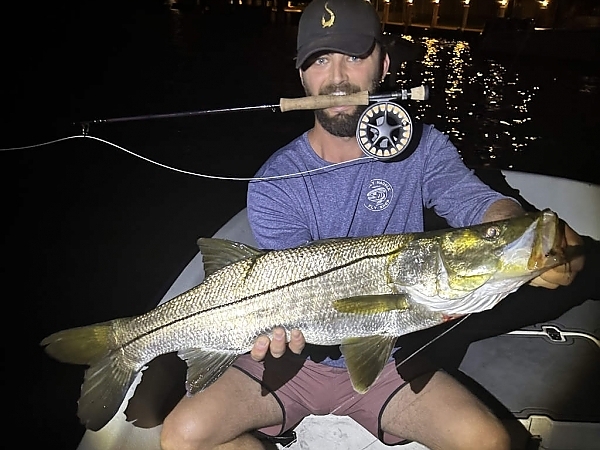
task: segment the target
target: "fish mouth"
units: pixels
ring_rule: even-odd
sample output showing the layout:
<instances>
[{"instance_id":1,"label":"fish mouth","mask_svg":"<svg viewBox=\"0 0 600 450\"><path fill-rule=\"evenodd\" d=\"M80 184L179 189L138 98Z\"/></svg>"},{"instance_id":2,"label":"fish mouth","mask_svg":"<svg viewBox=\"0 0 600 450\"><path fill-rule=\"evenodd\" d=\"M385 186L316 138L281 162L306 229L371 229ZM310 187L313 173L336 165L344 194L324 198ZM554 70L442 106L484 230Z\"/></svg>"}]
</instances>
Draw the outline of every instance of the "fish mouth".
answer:
<instances>
[{"instance_id":1,"label":"fish mouth","mask_svg":"<svg viewBox=\"0 0 600 450\"><path fill-rule=\"evenodd\" d=\"M549 210L543 210L535 224L535 236L532 251L527 264L529 270L534 271L541 271L566 263L567 259L564 249L565 238L564 229L564 224L555 213Z\"/></svg>"}]
</instances>

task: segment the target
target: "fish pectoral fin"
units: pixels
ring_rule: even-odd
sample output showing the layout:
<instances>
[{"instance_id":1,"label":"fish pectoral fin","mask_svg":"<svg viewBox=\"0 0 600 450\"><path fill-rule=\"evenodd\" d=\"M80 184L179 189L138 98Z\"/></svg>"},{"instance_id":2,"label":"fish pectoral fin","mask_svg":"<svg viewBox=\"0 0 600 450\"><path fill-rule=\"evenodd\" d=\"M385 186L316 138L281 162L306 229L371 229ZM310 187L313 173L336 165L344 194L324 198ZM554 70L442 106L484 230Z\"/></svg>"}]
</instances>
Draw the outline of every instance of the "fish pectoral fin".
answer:
<instances>
[{"instance_id":1,"label":"fish pectoral fin","mask_svg":"<svg viewBox=\"0 0 600 450\"><path fill-rule=\"evenodd\" d=\"M482 286L491 279L492 275L491 273L487 274L467 276L451 275L449 270L448 285L449 287L458 291L472 291Z\"/></svg>"},{"instance_id":2,"label":"fish pectoral fin","mask_svg":"<svg viewBox=\"0 0 600 450\"><path fill-rule=\"evenodd\" d=\"M332 307L337 311L344 313L378 313L395 310L406 310L410 307L407 294L385 294L381 295L365 295L346 298L333 301Z\"/></svg>"},{"instance_id":3,"label":"fish pectoral fin","mask_svg":"<svg viewBox=\"0 0 600 450\"><path fill-rule=\"evenodd\" d=\"M238 353L223 351L208 351L200 349L186 349L178 351L178 356L186 362L188 366L186 381L186 390L190 396L205 389L222 375L226 369L230 367L237 357Z\"/></svg>"},{"instance_id":4,"label":"fish pectoral fin","mask_svg":"<svg viewBox=\"0 0 600 450\"><path fill-rule=\"evenodd\" d=\"M204 268L206 277L226 266L244 259L261 255L266 252L242 243L216 238L199 238L197 242L203 258Z\"/></svg>"},{"instance_id":5,"label":"fish pectoral fin","mask_svg":"<svg viewBox=\"0 0 600 450\"><path fill-rule=\"evenodd\" d=\"M354 338L347 338L343 340L340 349L345 358L351 382L356 392L364 394L375 381L389 360L397 337L387 335L385 336L377 335L377 336Z\"/></svg>"}]
</instances>

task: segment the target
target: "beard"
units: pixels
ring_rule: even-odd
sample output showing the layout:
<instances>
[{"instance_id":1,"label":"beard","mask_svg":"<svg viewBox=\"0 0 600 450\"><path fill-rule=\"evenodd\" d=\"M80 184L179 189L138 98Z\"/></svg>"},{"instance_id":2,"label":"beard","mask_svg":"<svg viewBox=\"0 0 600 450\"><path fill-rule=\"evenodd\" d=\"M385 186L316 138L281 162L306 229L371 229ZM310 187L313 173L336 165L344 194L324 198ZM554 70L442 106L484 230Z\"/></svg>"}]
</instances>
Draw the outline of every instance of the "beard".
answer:
<instances>
[{"instance_id":1,"label":"beard","mask_svg":"<svg viewBox=\"0 0 600 450\"><path fill-rule=\"evenodd\" d=\"M326 131L335 136L340 137L350 137L355 136L360 117L369 105L360 105L355 107L353 111L349 113L337 113L332 115L322 108L314 111L316 119ZM347 82L338 84L325 86L319 91L319 95L328 95L336 93L353 94L363 91L360 87ZM372 81L369 92L374 92L378 86L379 77ZM313 95L305 85L305 91L308 96Z\"/></svg>"}]
</instances>

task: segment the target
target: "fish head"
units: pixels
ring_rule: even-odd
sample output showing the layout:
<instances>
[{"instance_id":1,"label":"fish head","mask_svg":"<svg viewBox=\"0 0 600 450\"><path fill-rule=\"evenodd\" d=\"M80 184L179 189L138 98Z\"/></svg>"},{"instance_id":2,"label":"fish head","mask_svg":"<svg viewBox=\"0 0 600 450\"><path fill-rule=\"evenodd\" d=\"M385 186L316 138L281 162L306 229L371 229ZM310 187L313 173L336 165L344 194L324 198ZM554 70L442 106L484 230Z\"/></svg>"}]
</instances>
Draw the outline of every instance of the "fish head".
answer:
<instances>
[{"instance_id":1,"label":"fish head","mask_svg":"<svg viewBox=\"0 0 600 450\"><path fill-rule=\"evenodd\" d=\"M522 280L521 284L548 269L567 262L562 246L564 238L564 226L555 213L549 210L539 212L529 213L517 217L449 231L440 236L439 255L445 282L450 290L463 291L472 291L493 280L512 279Z\"/></svg>"}]
</instances>

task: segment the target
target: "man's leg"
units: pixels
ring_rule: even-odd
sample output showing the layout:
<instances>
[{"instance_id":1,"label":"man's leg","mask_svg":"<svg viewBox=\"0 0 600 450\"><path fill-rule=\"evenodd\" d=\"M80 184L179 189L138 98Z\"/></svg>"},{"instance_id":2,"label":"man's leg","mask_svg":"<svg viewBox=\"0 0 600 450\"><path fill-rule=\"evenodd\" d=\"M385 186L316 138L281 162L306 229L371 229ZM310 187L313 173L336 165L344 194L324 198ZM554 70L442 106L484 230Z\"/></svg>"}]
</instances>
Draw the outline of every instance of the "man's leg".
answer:
<instances>
[{"instance_id":1,"label":"man's leg","mask_svg":"<svg viewBox=\"0 0 600 450\"><path fill-rule=\"evenodd\" d=\"M433 450L440 449L448 450L452 449L503 450L510 450L510 437L500 421L469 391L452 377L444 372L439 371L432 374L422 375L405 386L394 395L384 409L381 419L381 427L384 432L421 443Z\"/></svg>"},{"instance_id":2,"label":"man's leg","mask_svg":"<svg viewBox=\"0 0 600 450\"><path fill-rule=\"evenodd\" d=\"M161 437L162 450L192 450L241 448L248 449L264 449L259 441L246 432L252 430L282 423L283 415L280 405L271 394L263 395L260 384L236 368L229 368L218 380L204 391L198 393L192 397L184 397L164 421Z\"/></svg>"}]
</instances>

